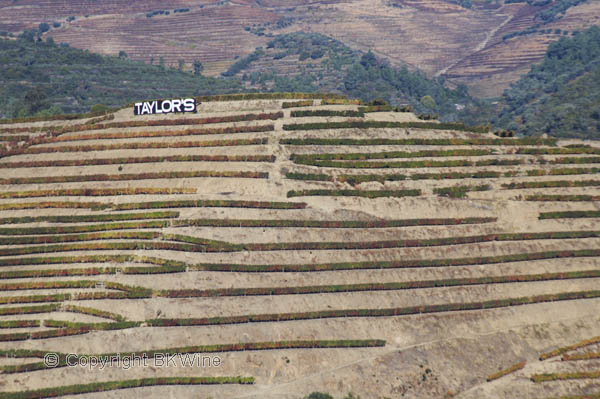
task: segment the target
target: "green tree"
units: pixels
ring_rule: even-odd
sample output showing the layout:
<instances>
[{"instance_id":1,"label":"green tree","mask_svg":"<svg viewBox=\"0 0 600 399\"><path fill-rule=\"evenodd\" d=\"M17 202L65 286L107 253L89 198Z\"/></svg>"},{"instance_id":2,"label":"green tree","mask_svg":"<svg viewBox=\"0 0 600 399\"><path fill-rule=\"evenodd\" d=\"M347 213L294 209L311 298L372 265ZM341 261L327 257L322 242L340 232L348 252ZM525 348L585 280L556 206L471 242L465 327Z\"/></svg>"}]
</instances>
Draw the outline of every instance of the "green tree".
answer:
<instances>
[{"instance_id":1,"label":"green tree","mask_svg":"<svg viewBox=\"0 0 600 399\"><path fill-rule=\"evenodd\" d=\"M318 392L313 392L307 396L307 399L333 399L333 398L330 394L326 393Z\"/></svg>"},{"instance_id":2,"label":"green tree","mask_svg":"<svg viewBox=\"0 0 600 399\"><path fill-rule=\"evenodd\" d=\"M204 69L204 67L202 63L198 60L194 60L193 65L193 67L194 75L199 76Z\"/></svg>"},{"instance_id":3,"label":"green tree","mask_svg":"<svg viewBox=\"0 0 600 399\"><path fill-rule=\"evenodd\" d=\"M360 62L363 67L368 68L372 66L376 66L377 64L377 60L374 54L369 50L368 53L363 55Z\"/></svg>"},{"instance_id":4,"label":"green tree","mask_svg":"<svg viewBox=\"0 0 600 399\"><path fill-rule=\"evenodd\" d=\"M429 95L424 95L420 100L421 104L427 108L431 110L434 110L436 107L436 103L434 99Z\"/></svg>"},{"instance_id":5,"label":"green tree","mask_svg":"<svg viewBox=\"0 0 600 399\"><path fill-rule=\"evenodd\" d=\"M44 33L50 30L50 25L48 23L44 22L38 25L38 29L40 33Z\"/></svg>"},{"instance_id":6,"label":"green tree","mask_svg":"<svg viewBox=\"0 0 600 399\"><path fill-rule=\"evenodd\" d=\"M186 62L182 59L179 59L178 62L178 70L183 71L185 63Z\"/></svg>"},{"instance_id":7,"label":"green tree","mask_svg":"<svg viewBox=\"0 0 600 399\"><path fill-rule=\"evenodd\" d=\"M46 98L47 100L47 94L43 88L39 87L35 87L30 89L25 93L24 100L25 107L28 115L34 114L42 109L47 107Z\"/></svg>"},{"instance_id":8,"label":"green tree","mask_svg":"<svg viewBox=\"0 0 600 399\"><path fill-rule=\"evenodd\" d=\"M119 51L118 57L122 59L128 57L128 55L125 51L121 50L122 51Z\"/></svg>"}]
</instances>

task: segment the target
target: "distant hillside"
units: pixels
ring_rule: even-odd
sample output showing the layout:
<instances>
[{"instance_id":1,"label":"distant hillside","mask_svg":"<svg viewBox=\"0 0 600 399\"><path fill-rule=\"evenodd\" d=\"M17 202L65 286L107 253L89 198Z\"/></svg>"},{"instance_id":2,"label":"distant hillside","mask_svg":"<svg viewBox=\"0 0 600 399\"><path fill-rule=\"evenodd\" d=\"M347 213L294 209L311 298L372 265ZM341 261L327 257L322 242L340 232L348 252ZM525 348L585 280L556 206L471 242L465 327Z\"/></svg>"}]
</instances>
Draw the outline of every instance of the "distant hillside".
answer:
<instances>
[{"instance_id":1,"label":"distant hillside","mask_svg":"<svg viewBox=\"0 0 600 399\"><path fill-rule=\"evenodd\" d=\"M220 78L207 77L158 65L150 65L128 59L126 53L119 57L104 56L56 44L51 39L45 42L37 40L33 31L28 31L17 40L0 40L0 117L7 117L86 112L95 104L121 106L134 100L174 96L230 93L259 90L266 91L336 92L365 100L383 98L394 104L411 104L418 113L438 113L445 120L456 120L457 108L472 102L464 87L458 90L444 88L442 79L429 80L423 73L394 68L371 53L358 53L339 42L323 35L297 33L278 36L267 44L267 49L259 48L249 56L239 60Z\"/></svg>"},{"instance_id":2,"label":"distant hillside","mask_svg":"<svg viewBox=\"0 0 600 399\"><path fill-rule=\"evenodd\" d=\"M379 58L370 52L364 53L353 50L335 39L316 33L292 33L277 36L267 44L266 48L259 47L256 51L233 64L223 75L240 77L247 88L263 90L284 91L319 91L343 93L348 96L368 101L378 98L383 98L393 104L411 104L417 112L436 113L444 120L456 120L457 110L473 102L464 85L452 91L444 86L444 79L428 79L424 73L419 71L410 71L405 67L398 68Z\"/></svg>"},{"instance_id":3,"label":"distant hillside","mask_svg":"<svg viewBox=\"0 0 600 399\"><path fill-rule=\"evenodd\" d=\"M165 0L130 1L66 0L58 2L47 0L0 0L0 33L15 34L47 24L42 38L53 37L56 42L65 42L75 47L106 55L116 55L121 51L126 51L130 58L156 64L161 56L167 66L177 66L181 61L189 71L195 61L203 62L206 75L215 76L227 69L240 57L246 56L276 35L297 32L315 32L334 38L354 49L365 52L370 51L397 67L407 64L422 70L430 76L443 76L455 85L463 83L468 86L471 94L482 97L497 97L535 62L541 61L549 43L599 22L596 18L600 13L600 2L575 0L387 0L383 1L361 0Z\"/></svg>"},{"instance_id":4,"label":"distant hillside","mask_svg":"<svg viewBox=\"0 0 600 399\"><path fill-rule=\"evenodd\" d=\"M87 112L92 105L99 103L111 106L120 106L135 100L160 97L236 92L242 90L239 81L210 78L159 66L154 66L127 59L123 54L122 58L100 55L62 45L57 45L51 40L47 42L36 41L32 34L17 40L0 39L0 117L30 116L37 113L47 114Z\"/></svg>"},{"instance_id":5,"label":"distant hillside","mask_svg":"<svg viewBox=\"0 0 600 399\"><path fill-rule=\"evenodd\" d=\"M560 137L571 137L600 139L600 28L595 26L571 38L564 38L550 45L542 63L532 66L531 70L502 95L506 105L498 117L493 121L495 125L507 127L525 135L537 135L545 133Z\"/></svg>"}]
</instances>

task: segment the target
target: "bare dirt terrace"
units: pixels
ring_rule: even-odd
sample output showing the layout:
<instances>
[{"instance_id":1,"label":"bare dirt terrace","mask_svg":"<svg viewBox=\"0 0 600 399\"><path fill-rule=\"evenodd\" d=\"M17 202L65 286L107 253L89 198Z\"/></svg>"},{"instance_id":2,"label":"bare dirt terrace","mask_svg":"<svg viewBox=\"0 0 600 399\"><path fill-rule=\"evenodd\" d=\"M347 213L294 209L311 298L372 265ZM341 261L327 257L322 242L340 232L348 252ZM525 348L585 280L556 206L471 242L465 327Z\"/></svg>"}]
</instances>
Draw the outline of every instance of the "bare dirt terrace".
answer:
<instances>
[{"instance_id":1,"label":"bare dirt terrace","mask_svg":"<svg viewBox=\"0 0 600 399\"><path fill-rule=\"evenodd\" d=\"M212 98L201 103L196 114L134 117L131 107L96 120L54 121L0 126L0 137L26 136L9 142L0 160L0 398L42 398L79 394L87 398L147 397L302 398L317 390L341 398L351 392L363 398L591 398L600 393L600 234L599 225L600 149L597 143L546 138L501 138L478 128L420 120L408 112L363 112L358 104L327 104L328 99L267 94L261 99ZM221 360L219 365L181 363L202 357ZM90 367L92 359L120 357L111 365ZM147 357L147 365L126 363L131 356ZM160 363L163 354L177 354L173 364ZM57 363L43 362L49 354Z\"/></svg>"}]
</instances>

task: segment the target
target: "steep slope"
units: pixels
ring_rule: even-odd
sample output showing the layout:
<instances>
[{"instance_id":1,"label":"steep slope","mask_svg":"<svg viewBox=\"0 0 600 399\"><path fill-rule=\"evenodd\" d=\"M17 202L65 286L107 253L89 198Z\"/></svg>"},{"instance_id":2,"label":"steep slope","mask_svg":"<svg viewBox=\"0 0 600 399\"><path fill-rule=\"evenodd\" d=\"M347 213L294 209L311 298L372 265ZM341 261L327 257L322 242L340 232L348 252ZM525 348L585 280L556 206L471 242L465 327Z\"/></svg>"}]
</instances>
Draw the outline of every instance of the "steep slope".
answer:
<instances>
[{"instance_id":1,"label":"steep slope","mask_svg":"<svg viewBox=\"0 0 600 399\"><path fill-rule=\"evenodd\" d=\"M219 74L235 62L235 58L249 55L256 47L264 46L270 37L280 34L298 32L317 32L338 40L355 50L370 51L398 66L407 65L423 70L430 76L445 75L455 85L465 82L477 96L497 96L534 62L541 60L548 44L558 39L566 31L569 35L599 22L600 3L596 1L565 0L517 2L507 3L502 1L382 0L275 1L215 0L128 2L121 0L102 2L91 0L72 0L61 2L59 7L46 0L0 0L0 30L16 34L24 29L37 28L39 23L48 23L50 30L43 35L53 37L58 42L67 42L74 46L105 54L117 55L121 50L140 60L157 63L161 56L168 66L177 66L181 59L189 70L195 60L201 61L209 74Z\"/></svg>"},{"instance_id":2,"label":"steep slope","mask_svg":"<svg viewBox=\"0 0 600 399\"><path fill-rule=\"evenodd\" d=\"M503 100L507 104L494 123L515 130L524 135L538 135L546 133L559 137L600 138L600 117L598 110L600 95L600 28L596 26L572 38L563 38L549 47L542 63L533 66L529 72L504 93Z\"/></svg>"},{"instance_id":3,"label":"steep slope","mask_svg":"<svg viewBox=\"0 0 600 399\"><path fill-rule=\"evenodd\" d=\"M335 39L315 33L293 33L276 36L268 42L265 48L261 47L247 57L238 60L222 75L239 77L247 88L278 91L313 91L342 93L348 96L366 101L382 98L394 105L409 104L419 113L436 113L444 120L455 120L460 109L474 102L464 86L454 90L444 87L444 78L428 79L421 71L410 71L405 65L400 68L393 67L386 60L376 56L371 52L364 53L355 51ZM422 99L427 95L431 100Z\"/></svg>"},{"instance_id":4,"label":"steep slope","mask_svg":"<svg viewBox=\"0 0 600 399\"><path fill-rule=\"evenodd\" d=\"M87 112L94 103L120 107L135 100L192 94L196 95L240 91L242 87L237 80L219 80L202 76L193 76L189 73L120 58L95 54L77 49L56 45L50 42L35 42L31 36L30 40L22 39L18 40L0 39L0 117L28 116L37 112L48 113L62 113Z\"/></svg>"},{"instance_id":5,"label":"steep slope","mask_svg":"<svg viewBox=\"0 0 600 399\"><path fill-rule=\"evenodd\" d=\"M426 398L549 397L598 394L599 307L600 251L599 213L594 203L600 198L597 142L532 138L502 138L464 125L422 121L409 112L372 112L337 96L270 93L202 98L196 115L134 115L130 107L100 119L1 125L0 136L12 145L0 153L0 361L2 398L38 398L77 394L93 399L123 397L133 398L198 397L300 399L315 391L328 392L338 399L351 392L365 399L388 397Z\"/></svg>"}]
</instances>

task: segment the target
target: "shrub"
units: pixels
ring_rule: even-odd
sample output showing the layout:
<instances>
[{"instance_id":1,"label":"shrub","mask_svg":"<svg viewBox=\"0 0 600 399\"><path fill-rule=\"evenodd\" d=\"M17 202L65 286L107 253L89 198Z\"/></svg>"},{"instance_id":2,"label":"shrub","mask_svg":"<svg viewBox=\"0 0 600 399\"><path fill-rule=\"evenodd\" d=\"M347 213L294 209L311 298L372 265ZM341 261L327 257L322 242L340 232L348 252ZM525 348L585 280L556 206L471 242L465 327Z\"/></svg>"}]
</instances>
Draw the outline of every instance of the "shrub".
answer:
<instances>
[{"instance_id":1,"label":"shrub","mask_svg":"<svg viewBox=\"0 0 600 399\"><path fill-rule=\"evenodd\" d=\"M111 108L103 104L94 104L90 109L90 114L93 115L103 115L112 112Z\"/></svg>"},{"instance_id":2,"label":"shrub","mask_svg":"<svg viewBox=\"0 0 600 399\"><path fill-rule=\"evenodd\" d=\"M333 398L330 394L326 393L318 392L313 392L307 396L306 399L333 399Z\"/></svg>"}]
</instances>

